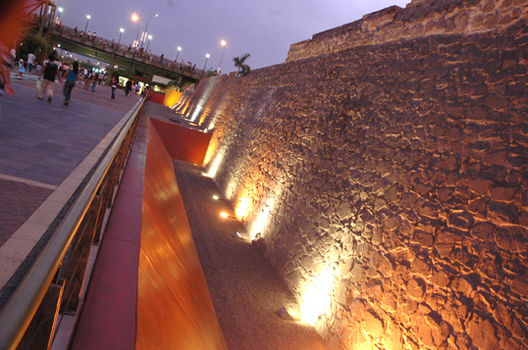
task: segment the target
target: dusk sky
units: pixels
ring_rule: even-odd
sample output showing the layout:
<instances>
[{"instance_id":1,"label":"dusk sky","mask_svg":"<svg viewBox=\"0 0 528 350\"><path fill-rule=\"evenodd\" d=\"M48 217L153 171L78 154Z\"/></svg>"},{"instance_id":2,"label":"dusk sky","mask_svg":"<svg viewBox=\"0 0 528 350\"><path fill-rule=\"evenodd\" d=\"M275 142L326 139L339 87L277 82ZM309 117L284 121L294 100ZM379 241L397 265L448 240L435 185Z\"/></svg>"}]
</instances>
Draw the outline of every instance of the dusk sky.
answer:
<instances>
[{"instance_id":1,"label":"dusk sky","mask_svg":"<svg viewBox=\"0 0 528 350\"><path fill-rule=\"evenodd\" d=\"M64 25L84 29L86 22L86 14L92 15L87 30L108 39L118 39L120 26L126 29L121 42L128 45L136 38L137 31L143 32L148 17L152 14L159 13L159 18L152 17L147 30L153 37L149 49L156 54L164 54L166 58L175 59L178 45L182 47L178 60L192 61L199 69L203 68L206 52L211 55L207 64L208 68L216 68L219 64L222 53L219 43L222 38L228 42L222 64L223 72L229 72L235 70L231 59L246 52L252 54L247 63L254 69L284 62L290 45L297 42L308 39L315 33L355 21L364 15L394 5L404 7L410 0L276 0L222 0L218 1L204 0L179 1L175 0L93 0L89 1L73 0L55 0L55 5L65 8L61 17ZM133 23L130 18L134 11L141 17L139 26Z\"/></svg>"}]
</instances>

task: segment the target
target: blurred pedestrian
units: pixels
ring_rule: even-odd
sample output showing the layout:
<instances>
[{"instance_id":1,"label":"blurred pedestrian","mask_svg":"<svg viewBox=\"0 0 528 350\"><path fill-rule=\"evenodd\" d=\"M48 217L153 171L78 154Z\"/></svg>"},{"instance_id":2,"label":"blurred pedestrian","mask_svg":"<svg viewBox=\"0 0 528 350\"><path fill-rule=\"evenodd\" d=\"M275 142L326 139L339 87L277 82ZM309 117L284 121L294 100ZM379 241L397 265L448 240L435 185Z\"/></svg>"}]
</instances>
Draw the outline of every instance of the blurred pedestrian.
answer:
<instances>
[{"instance_id":1,"label":"blurred pedestrian","mask_svg":"<svg viewBox=\"0 0 528 350\"><path fill-rule=\"evenodd\" d=\"M94 71L92 74L92 84L91 91L94 92L96 91L96 87L98 83L98 74Z\"/></svg>"},{"instance_id":2,"label":"blurred pedestrian","mask_svg":"<svg viewBox=\"0 0 528 350\"><path fill-rule=\"evenodd\" d=\"M25 71L24 61L21 57L18 62L18 78L19 80L22 79L22 75Z\"/></svg>"},{"instance_id":3,"label":"blurred pedestrian","mask_svg":"<svg viewBox=\"0 0 528 350\"><path fill-rule=\"evenodd\" d=\"M3 90L8 96L14 96L14 91L11 85L10 80L10 69L12 61L11 56L7 48L0 43L0 96Z\"/></svg>"},{"instance_id":4,"label":"blurred pedestrian","mask_svg":"<svg viewBox=\"0 0 528 350\"><path fill-rule=\"evenodd\" d=\"M76 61L74 61L72 66L73 67L68 69L68 70L64 72L63 78L66 79L63 90L65 98L64 106L65 105L69 105L69 104L71 97L71 93L75 85L75 84L79 79L79 63Z\"/></svg>"},{"instance_id":5,"label":"blurred pedestrian","mask_svg":"<svg viewBox=\"0 0 528 350\"><path fill-rule=\"evenodd\" d=\"M31 74L35 61L35 55L33 53L29 53L28 55L27 62L27 69Z\"/></svg>"},{"instance_id":6,"label":"blurred pedestrian","mask_svg":"<svg viewBox=\"0 0 528 350\"><path fill-rule=\"evenodd\" d=\"M43 79L42 80L40 91L38 97L40 99L42 99L45 92L47 92L48 98L48 102L51 102L53 97L53 85L57 76L62 84L62 79L60 75L58 64L55 61L55 55L53 50L48 56L48 61L45 65L44 69L41 72L39 76L39 80Z\"/></svg>"},{"instance_id":7,"label":"blurred pedestrian","mask_svg":"<svg viewBox=\"0 0 528 350\"><path fill-rule=\"evenodd\" d=\"M118 83L118 79L117 76L113 76L112 78L111 87L111 99L115 99L115 91L117 88Z\"/></svg>"},{"instance_id":8,"label":"blurred pedestrian","mask_svg":"<svg viewBox=\"0 0 528 350\"><path fill-rule=\"evenodd\" d=\"M0 0L0 85L3 85L6 94L11 96L15 93L11 85L9 76L11 63L14 62L16 54L14 48L28 28L31 17L30 15L33 9L41 3L36 0ZM11 48L11 55L14 53L13 59L10 56L9 48Z\"/></svg>"},{"instance_id":9,"label":"blurred pedestrian","mask_svg":"<svg viewBox=\"0 0 528 350\"><path fill-rule=\"evenodd\" d=\"M132 88L132 83L130 79L128 80L127 81L125 85L125 96L129 96L128 95L130 92Z\"/></svg>"}]
</instances>

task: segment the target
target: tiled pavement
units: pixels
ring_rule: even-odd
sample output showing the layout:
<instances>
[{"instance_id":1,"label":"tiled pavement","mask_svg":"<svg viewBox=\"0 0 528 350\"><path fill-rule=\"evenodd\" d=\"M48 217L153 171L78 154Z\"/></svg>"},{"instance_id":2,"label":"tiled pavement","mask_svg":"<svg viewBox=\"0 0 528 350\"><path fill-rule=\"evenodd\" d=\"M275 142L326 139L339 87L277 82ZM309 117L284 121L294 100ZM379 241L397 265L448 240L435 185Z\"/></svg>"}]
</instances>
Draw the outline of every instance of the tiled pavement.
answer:
<instances>
[{"instance_id":1,"label":"tiled pavement","mask_svg":"<svg viewBox=\"0 0 528 350\"><path fill-rule=\"evenodd\" d=\"M55 189L75 170L76 177L85 176L79 173L87 169L79 169L81 163L95 147L101 148L101 141L121 120L127 111L138 101L138 97L132 95L125 97L123 92L118 89L115 101L110 99L110 88L99 86L96 92L74 88L70 105L64 107L61 86L55 83L55 96L51 103L38 99L34 80L14 81L15 97L0 96L0 264L0 290L5 280L6 264L16 263L11 255L27 240L38 240L37 230L31 229L36 221L43 222L42 215L37 215L40 205L52 199L53 206L58 207L59 199L63 202L66 191L55 193ZM29 226L17 241L14 233L23 229L24 225ZM40 216L31 222L27 220L36 216ZM51 218L50 213L46 213L47 217L48 222ZM28 231L33 236L29 238Z\"/></svg>"},{"instance_id":2,"label":"tiled pavement","mask_svg":"<svg viewBox=\"0 0 528 350\"><path fill-rule=\"evenodd\" d=\"M52 189L38 186L30 185L22 182L0 179L0 193L2 197L0 201L0 246L4 243L18 227L24 223L24 222L53 191Z\"/></svg>"}]
</instances>

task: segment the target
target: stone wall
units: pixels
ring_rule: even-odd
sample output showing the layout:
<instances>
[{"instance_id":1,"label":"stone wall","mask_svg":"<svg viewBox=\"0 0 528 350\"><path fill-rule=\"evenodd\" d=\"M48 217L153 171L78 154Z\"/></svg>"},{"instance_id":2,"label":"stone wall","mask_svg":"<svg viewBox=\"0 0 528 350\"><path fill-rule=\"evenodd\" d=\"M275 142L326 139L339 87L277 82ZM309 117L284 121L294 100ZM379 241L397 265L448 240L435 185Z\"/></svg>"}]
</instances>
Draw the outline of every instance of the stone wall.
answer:
<instances>
[{"instance_id":1,"label":"stone wall","mask_svg":"<svg viewBox=\"0 0 528 350\"><path fill-rule=\"evenodd\" d=\"M517 21L528 16L528 0L464 0L439 0L435 1L423 0L414 0L404 9L394 6L381 11L366 15L360 20L314 35L311 40L307 40L291 45L286 62L332 53L358 46L384 43L404 39L409 39L442 34L469 34L503 29Z\"/></svg>"},{"instance_id":2,"label":"stone wall","mask_svg":"<svg viewBox=\"0 0 528 350\"><path fill-rule=\"evenodd\" d=\"M443 35L347 49L336 53L256 70L245 78L219 77L201 82L187 111L194 111L201 100L200 112L193 117L205 129L215 129L206 158L207 170L234 206L236 216L247 224L248 235L298 296L301 319L315 326L332 348L443 349L528 349L528 24L524 18L505 30L468 35Z\"/></svg>"}]
</instances>

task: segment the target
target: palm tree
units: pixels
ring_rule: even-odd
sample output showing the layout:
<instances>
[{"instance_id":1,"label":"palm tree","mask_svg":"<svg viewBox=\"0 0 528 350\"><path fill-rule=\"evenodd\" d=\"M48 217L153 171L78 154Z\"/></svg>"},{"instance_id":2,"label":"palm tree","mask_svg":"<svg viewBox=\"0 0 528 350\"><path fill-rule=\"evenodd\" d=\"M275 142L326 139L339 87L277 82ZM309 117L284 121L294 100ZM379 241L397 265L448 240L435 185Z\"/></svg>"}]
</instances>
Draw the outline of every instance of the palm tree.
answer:
<instances>
[{"instance_id":1,"label":"palm tree","mask_svg":"<svg viewBox=\"0 0 528 350\"><path fill-rule=\"evenodd\" d=\"M242 70L242 75L246 75L249 74L250 68L249 66L245 64L245 61L250 57L250 53L245 53L241 55L241 56L233 58L234 64L238 69L236 75L239 76Z\"/></svg>"}]
</instances>

